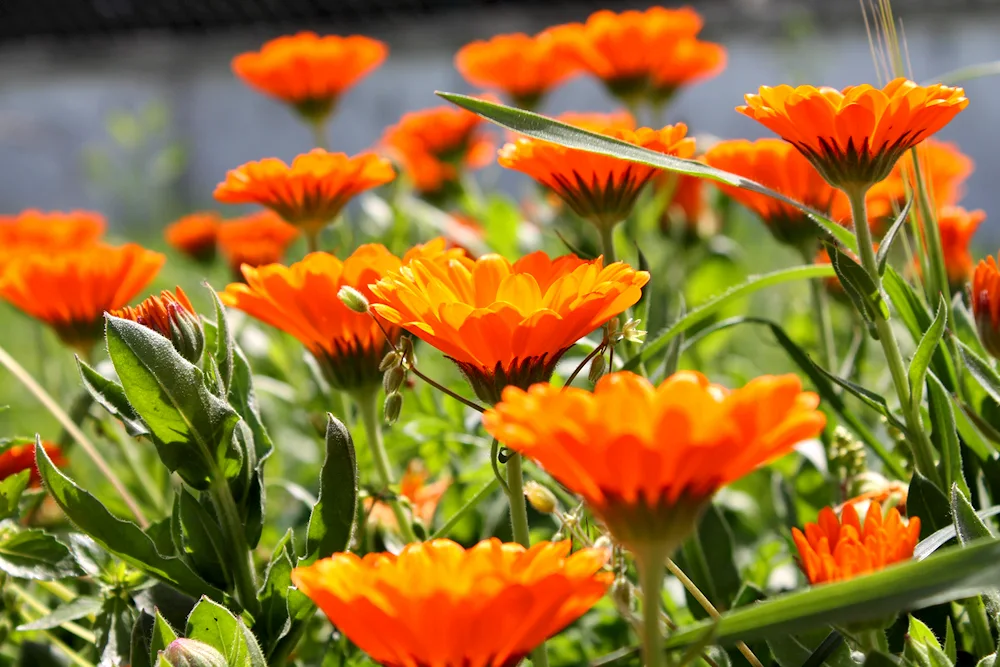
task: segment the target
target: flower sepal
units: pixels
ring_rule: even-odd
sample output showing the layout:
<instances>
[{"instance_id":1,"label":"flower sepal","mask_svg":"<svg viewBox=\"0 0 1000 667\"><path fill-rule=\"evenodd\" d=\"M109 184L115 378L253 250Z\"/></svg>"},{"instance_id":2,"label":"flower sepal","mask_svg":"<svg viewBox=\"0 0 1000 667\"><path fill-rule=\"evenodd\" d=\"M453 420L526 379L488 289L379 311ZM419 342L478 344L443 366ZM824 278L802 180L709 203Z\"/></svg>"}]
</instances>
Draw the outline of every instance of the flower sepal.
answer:
<instances>
[{"instance_id":1,"label":"flower sepal","mask_svg":"<svg viewBox=\"0 0 1000 667\"><path fill-rule=\"evenodd\" d=\"M210 645L200 641L184 638L179 638L172 641L162 652L159 656L171 667L228 667L228 663L225 657L216 649Z\"/></svg>"}]
</instances>

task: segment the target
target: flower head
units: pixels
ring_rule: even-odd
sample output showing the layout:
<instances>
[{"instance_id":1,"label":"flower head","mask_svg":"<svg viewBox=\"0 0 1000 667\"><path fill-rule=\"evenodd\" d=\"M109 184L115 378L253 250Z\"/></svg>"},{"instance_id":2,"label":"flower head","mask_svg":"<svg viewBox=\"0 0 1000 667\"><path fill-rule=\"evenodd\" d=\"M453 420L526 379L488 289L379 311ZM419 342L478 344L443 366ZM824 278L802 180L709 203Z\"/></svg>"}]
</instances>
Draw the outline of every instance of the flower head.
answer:
<instances>
[{"instance_id":1,"label":"flower head","mask_svg":"<svg viewBox=\"0 0 1000 667\"><path fill-rule=\"evenodd\" d=\"M946 206L938 211L937 219L947 275L953 289L963 288L972 276L974 263L969 248L971 240L979 226L986 218L986 213L980 210L972 211L956 206Z\"/></svg>"},{"instance_id":2,"label":"flower head","mask_svg":"<svg viewBox=\"0 0 1000 667\"><path fill-rule=\"evenodd\" d=\"M547 30L532 37L522 33L499 35L485 41L475 41L461 48L454 59L456 67L466 80L473 85L500 90L512 98L518 107L534 108L544 95L569 78L580 72L580 65L573 43L560 37L564 33L554 30Z\"/></svg>"},{"instance_id":3,"label":"flower head","mask_svg":"<svg viewBox=\"0 0 1000 667\"><path fill-rule=\"evenodd\" d=\"M981 260L975 270L972 283L971 303L979 335L985 349L995 357L1000 358L1000 271L996 259L992 256L988 256L985 260Z\"/></svg>"},{"instance_id":4,"label":"flower head","mask_svg":"<svg viewBox=\"0 0 1000 667\"><path fill-rule=\"evenodd\" d=\"M537 384L526 391L512 386L503 391L503 401L483 415L485 429L508 447L539 463L558 481L581 496L620 541L638 551L649 542L663 542L673 548L690 532L703 506L718 489L791 450L799 441L816 436L825 426L825 416L817 410L818 396L802 390L800 379L792 375L758 377L736 391L712 384L700 373L684 371L672 375L657 387L631 372L618 372L601 377L592 393L583 389Z\"/></svg>"},{"instance_id":5,"label":"flower head","mask_svg":"<svg viewBox=\"0 0 1000 667\"><path fill-rule=\"evenodd\" d=\"M360 193L392 181L395 175L390 162L370 152L351 157L343 153L331 153L318 148L294 158L290 166L276 158L267 158L257 162L250 162L228 172L226 179L215 188L214 196L218 201L231 204L257 204L273 210L287 222L302 228L308 234L316 234L324 227L334 221L347 202Z\"/></svg>"},{"instance_id":6,"label":"flower head","mask_svg":"<svg viewBox=\"0 0 1000 667\"><path fill-rule=\"evenodd\" d=\"M430 527L439 502L451 484L451 480L445 477L431 483L427 483L428 475L418 460L412 460L400 482L400 496L408 500L411 507L413 517L418 520L426 527ZM396 519L390 507L386 503L369 500L367 506L369 514L369 520L375 523L391 527L396 527Z\"/></svg>"},{"instance_id":7,"label":"flower head","mask_svg":"<svg viewBox=\"0 0 1000 667\"><path fill-rule=\"evenodd\" d=\"M345 552L292 571L292 582L324 611L334 625L377 663L386 667L514 667L534 648L585 613L604 594L614 575L600 572L607 558L603 550L585 549L569 554L570 542L540 542L529 549L492 539L467 549L449 540L441 539L407 545L399 555L369 553L363 559Z\"/></svg>"},{"instance_id":8,"label":"flower head","mask_svg":"<svg viewBox=\"0 0 1000 667\"><path fill-rule=\"evenodd\" d=\"M311 32L301 32L292 36L283 36L265 43L259 52L250 52L237 55L232 62L233 71L238 77L257 90L292 105L307 119L321 119L327 116L341 95L385 60L388 50L384 43L364 36L319 36Z\"/></svg>"},{"instance_id":9,"label":"flower head","mask_svg":"<svg viewBox=\"0 0 1000 667\"><path fill-rule=\"evenodd\" d=\"M656 168L529 138L521 137L503 147L498 155L501 166L525 173L554 192L579 215L599 227L613 226L626 218L633 207L642 187L658 172ZM688 158L694 154L695 143L693 138L686 137L687 128L683 123L656 130L645 128L632 130L616 126L598 127L582 125L587 129L645 148L677 157Z\"/></svg>"},{"instance_id":10,"label":"flower head","mask_svg":"<svg viewBox=\"0 0 1000 667\"><path fill-rule=\"evenodd\" d=\"M666 42L655 53L655 59L650 72L650 97L655 101L661 103L669 101L680 88L716 76L725 68L727 61L727 51L722 45L693 38L687 38Z\"/></svg>"},{"instance_id":11,"label":"flower head","mask_svg":"<svg viewBox=\"0 0 1000 667\"><path fill-rule=\"evenodd\" d=\"M737 111L760 122L801 151L832 186L840 188L868 188L887 177L898 160L904 153L938 131L969 104L963 89L937 84L925 87L903 78L897 78L881 89L867 85L851 86L839 91L827 87L799 86L761 87L758 93L745 95L746 105L737 107Z\"/></svg>"},{"instance_id":12,"label":"flower head","mask_svg":"<svg viewBox=\"0 0 1000 667\"><path fill-rule=\"evenodd\" d=\"M298 229L282 220L278 215L270 211L263 211L224 222L219 228L218 241L220 250L234 274L239 276L243 264L253 267L281 261L288 247L299 235Z\"/></svg>"},{"instance_id":13,"label":"flower head","mask_svg":"<svg viewBox=\"0 0 1000 667\"><path fill-rule=\"evenodd\" d=\"M201 358L204 347L204 335L199 318L183 290L178 286L175 291L163 290L159 296L150 296L135 307L128 306L112 311L111 315L138 323L154 331L170 341L178 352L191 363L197 363Z\"/></svg>"},{"instance_id":14,"label":"flower head","mask_svg":"<svg viewBox=\"0 0 1000 667\"><path fill-rule=\"evenodd\" d=\"M34 488L41 486L41 477L35 460L35 447L33 443L25 443L10 446L4 449L0 455L0 481L26 470L30 470L29 485ZM65 467L67 461L60 447L53 443L47 441L42 443L45 452L57 467Z\"/></svg>"},{"instance_id":15,"label":"flower head","mask_svg":"<svg viewBox=\"0 0 1000 667\"><path fill-rule=\"evenodd\" d=\"M102 335L103 313L122 307L150 282L164 263L165 257L135 244L119 246L97 245L51 254L29 253L13 259L0 277L0 296L27 314L50 325L65 343L85 351Z\"/></svg>"},{"instance_id":16,"label":"flower head","mask_svg":"<svg viewBox=\"0 0 1000 667\"><path fill-rule=\"evenodd\" d=\"M974 167L973 161L953 144L932 139L928 139L917 147L918 162L922 177L929 190L932 204L939 207L958 204L963 191L963 183L972 174ZM888 177L872 188L869 193L868 206L883 211L888 215L904 206L908 197L916 191L915 170L911 152L907 152L897 163Z\"/></svg>"},{"instance_id":17,"label":"flower head","mask_svg":"<svg viewBox=\"0 0 1000 667\"><path fill-rule=\"evenodd\" d=\"M853 503L844 506L839 520L831 507L821 510L817 524L806 524L804 533L795 527L791 530L799 555L801 567L812 585L850 579L860 575L880 570L890 565L911 559L920 534L920 518L912 517L904 524L897 509L892 507L884 517L879 503L871 502L862 525Z\"/></svg>"},{"instance_id":18,"label":"flower head","mask_svg":"<svg viewBox=\"0 0 1000 667\"><path fill-rule=\"evenodd\" d=\"M824 214L828 214L834 203L844 195L831 186L817 171L792 145L777 139L761 139L756 141L732 140L719 142L705 153L704 160L710 166L748 178ZM815 245L819 228L799 209L763 194L732 186L716 183L720 190L748 208L760 217L778 241L800 248L804 244Z\"/></svg>"},{"instance_id":19,"label":"flower head","mask_svg":"<svg viewBox=\"0 0 1000 667\"><path fill-rule=\"evenodd\" d=\"M201 212L188 215L181 218L167 227L164 233L167 243L173 248L199 262L209 262L215 258L218 233L222 223L221 216L214 212Z\"/></svg>"},{"instance_id":20,"label":"flower head","mask_svg":"<svg viewBox=\"0 0 1000 667\"><path fill-rule=\"evenodd\" d=\"M387 152L401 164L414 187L423 195L440 195L456 184L463 167L478 168L487 165L492 158L493 144L488 135L482 132L482 119L474 113L451 106L442 106L404 114L398 123L385 131L382 142Z\"/></svg>"},{"instance_id":21,"label":"flower head","mask_svg":"<svg viewBox=\"0 0 1000 667\"><path fill-rule=\"evenodd\" d=\"M98 242L105 230L106 224L103 216L97 213L84 211L60 212L47 212L31 209L14 216L0 217L0 273L8 262L25 253L40 251L46 253L62 250L69 250Z\"/></svg>"},{"instance_id":22,"label":"flower head","mask_svg":"<svg viewBox=\"0 0 1000 667\"><path fill-rule=\"evenodd\" d=\"M636 303L650 275L619 262L604 266L602 257L588 262L570 254L553 260L543 252L535 252L513 263L494 253L475 259L441 257L415 260L401 270L390 272L372 287L374 310L386 320L413 333L455 361L481 399L493 404L506 384L525 387L550 377L558 360L574 343Z\"/></svg>"}]
</instances>

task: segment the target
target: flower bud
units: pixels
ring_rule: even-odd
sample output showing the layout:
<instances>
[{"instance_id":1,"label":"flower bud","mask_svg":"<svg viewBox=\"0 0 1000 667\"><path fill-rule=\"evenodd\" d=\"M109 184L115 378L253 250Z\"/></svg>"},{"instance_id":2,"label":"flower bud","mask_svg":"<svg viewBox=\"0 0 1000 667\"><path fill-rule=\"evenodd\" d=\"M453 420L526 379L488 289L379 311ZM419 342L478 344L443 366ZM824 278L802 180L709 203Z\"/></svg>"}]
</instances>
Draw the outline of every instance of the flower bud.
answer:
<instances>
[{"instance_id":1,"label":"flower bud","mask_svg":"<svg viewBox=\"0 0 1000 667\"><path fill-rule=\"evenodd\" d=\"M1000 270L995 259L991 256L979 263L973 276L971 298L971 302L975 321L981 342L988 353L996 358L1000 358Z\"/></svg>"},{"instance_id":2,"label":"flower bud","mask_svg":"<svg viewBox=\"0 0 1000 667\"><path fill-rule=\"evenodd\" d=\"M628 579L623 576L616 576L613 582L610 590L610 594L613 600L623 609L632 609L632 586Z\"/></svg>"},{"instance_id":3,"label":"flower bud","mask_svg":"<svg viewBox=\"0 0 1000 667\"><path fill-rule=\"evenodd\" d=\"M202 642L185 638L178 638L171 642L160 654L172 667L229 667L226 658L217 650L211 646Z\"/></svg>"},{"instance_id":4,"label":"flower bud","mask_svg":"<svg viewBox=\"0 0 1000 667\"><path fill-rule=\"evenodd\" d=\"M383 376L383 386L387 395L397 393L405 380L406 374L405 370L399 366L394 366L386 371Z\"/></svg>"},{"instance_id":5,"label":"flower bud","mask_svg":"<svg viewBox=\"0 0 1000 667\"><path fill-rule=\"evenodd\" d=\"M602 353L592 359L588 375L588 379L592 384L596 384L605 373L606 367L606 360Z\"/></svg>"},{"instance_id":6,"label":"flower bud","mask_svg":"<svg viewBox=\"0 0 1000 667\"><path fill-rule=\"evenodd\" d=\"M110 312L113 316L133 321L153 331L170 340L175 350L190 363L197 363L201 358L205 344L204 333L198 317L182 289L178 286L174 293L164 289L159 296L151 296L135 307L126 307Z\"/></svg>"},{"instance_id":7,"label":"flower bud","mask_svg":"<svg viewBox=\"0 0 1000 667\"><path fill-rule=\"evenodd\" d=\"M556 511L558 504L557 500L553 493L543 486L533 481L527 481L524 486L524 491L527 498L532 507L541 514L551 514Z\"/></svg>"},{"instance_id":8,"label":"flower bud","mask_svg":"<svg viewBox=\"0 0 1000 667\"><path fill-rule=\"evenodd\" d=\"M366 297L358 290L348 285L343 285L338 292L338 297L342 303L347 306L350 310L360 314L364 314L368 313L369 307L369 303Z\"/></svg>"},{"instance_id":9,"label":"flower bud","mask_svg":"<svg viewBox=\"0 0 1000 667\"><path fill-rule=\"evenodd\" d=\"M400 355L394 350L390 350L383 358L379 366L379 371L384 372L395 366L398 366L400 362Z\"/></svg>"},{"instance_id":10,"label":"flower bud","mask_svg":"<svg viewBox=\"0 0 1000 667\"><path fill-rule=\"evenodd\" d=\"M387 395L384 404L384 419L387 424L392 424L396 422L400 414L402 405L402 397L398 392L394 392Z\"/></svg>"}]
</instances>

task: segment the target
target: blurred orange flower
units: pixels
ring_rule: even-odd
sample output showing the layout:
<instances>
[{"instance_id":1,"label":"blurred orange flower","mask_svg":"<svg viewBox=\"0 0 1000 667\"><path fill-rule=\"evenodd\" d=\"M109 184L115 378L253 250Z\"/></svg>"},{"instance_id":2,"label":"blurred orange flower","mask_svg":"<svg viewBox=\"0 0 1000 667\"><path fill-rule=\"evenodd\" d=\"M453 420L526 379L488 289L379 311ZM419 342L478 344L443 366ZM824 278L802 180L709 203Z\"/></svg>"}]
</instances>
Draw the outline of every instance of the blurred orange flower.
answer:
<instances>
[{"instance_id":1,"label":"blurred orange flower","mask_svg":"<svg viewBox=\"0 0 1000 667\"><path fill-rule=\"evenodd\" d=\"M392 181L396 176L389 161L370 152L351 157L343 153L331 153L318 148L294 158L290 166L276 158L267 158L257 162L250 162L228 172L226 180L218 185L213 193L217 201L232 204L258 204L274 211L288 223L299 226L310 238L334 221L347 202L360 193Z\"/></svg>"},{"instance_id":2,"label":"blurred orange flower","mask_svg":"<svg viewBox=\"0 0 1000 667\"><path fill-rule=\"evenodd\" d=\"M122 307L151 281L166 260L163 255L132 244L116 247L96 243L88 247L45 254L30 253L14 258L0 277L0 296L30 316L49 324L66 344L74 347L83 354L89 353L92 344L103 335L103 313Z\"/></svg>"},{"instance_id":3,"label":"blurred orange flower","mask_svg":"<svg viewBox=\"0 0 1000 667\"><path fill-rule=\"evenodd\" d=\"M440 195L449 186L455 186L463 167L476 168L483 167L491 161L494 144L487 134L481 131L483 120L474 113L451 106L442 106L404 114L397 124L388 128L383 135L382 142L389 156L400 163L416 190L425 195Z\"/></svg>"},{"instance_id":4,"label":"blurred orange flower","mask_svg":"<svg viewBox=\"0 0 1000 667\"><path fill-rule=\"evenodd\" d=\"M680 88L716 76L724 70L727 62L727 51L721 44L690 38L666 42L654 53L655 59L650 74L651 98L655 101L661 103L669 101Z\"/></svg>"},{"instance_id":5,"label":"blurred orange flower","mask_svg":"<svg viewBox=\"0 0 1000 667\"><path fill-rule=\"evenodd\" d=\"M400 496L407 499L410 503L412 516L428 528L432 525L434 515L440 500L451 484L451 479L443 478L431 483L427 483L428 475L419 462L415 460L410 462L404 475L400 482ZM366 506L369 513L369 520L376 524L396 528L397 522L392 509L385 503L368 499Z\"/></svg>"},{"instance_id":6,"label":"blurred orange flower","mask_svg":"<svg viewBox=\"0 0 1000 667\"><path fill-rule=\"evenodd\" d=\"M822 214L829 214L835 201L845 196L824 180L817 170L789 143L776 139L761 139L756 141L732 140L719 142L705 153L704 160L710 166L753 180L794 200L802 203ZM811 253L818 237L818 227L801 210L766 195L719 183L714 183L722 192L745 206L759 216L777 240L795 247L805 247Z\"/></svg>"},{"instance_id":7,"label":"blurred orange flower","mask_svg":"<svg viewBox=\"0 0 1000 667\"><path fill-rule=\"evenodd\" d=\"M963 193L963 183L973 172L974 162L951 143L930 139L917 146L917 151L921 175L929 190L932 205L942 207L957 204ZM870 192L869 205L879 205L879 200L885 201L880 207L889 211L902 208L906 202L909 192L915 192L915 173L911 151L907 152L896 165L887 179L874 186Z\"/></svg>"},{"instance_id":8,"label":"blurred orange flower","mask_svg":"<svg viewBox=\"0 0 1000 667\"><path fill-rule=\"evenodd\" d=\"M986 218L986 213L980 210L972 211L956 206L947 206L939 210L937 220L948 278L953 289L962 289L972 276L974 263L969 248L971 240L979 226Z\"/></svg>"},{"instance_id":9,"label":"blurred orange flower","mask_svg":"<svg viewBox=\"0 0 1000 667\"><path fill-rule=\"evenodd\" d=\"M989 255L985 260L981 260L975 270L972 283L971 303L979 335L985 349L995 357L1000 358L1000 269L994 257Z\"/></svg>"},{"instance_id":10,"label":"blurred orange flower","mask_svg":"<svg viewBox=\"0 0 1000 667\"><path fill-rule=\"evenodd\" d=\"M232 65L234 73L251 87L294 106L305 117L312 120L321 120L327 116L343 93L382 63L389 51L383 42L363 36L319 36L312 32L301 32L295 35L279 37L264 44L260 51L243 53L233 58Z\"/></svg>"},{"instance_id":11,"label":"blurred orange flower","mask_svg":"<svg viewBox=\"0 0 1000 667\"><path fill-rule=\"evenodd\" d=\"M222 221L221 216L215 212L198 212L183 217L168 226L164 233L166 242L173 248L199 262L209 262L215 257L218 232Z\"/></svg>"},{"instance_id":12,"label":"blurred orange flower","mask_svg":"<svg viewBox=\"0 0 1000 667\"><path fill-rule=\"evenodd\" d=\"M963 89L937 84L925 87L903 78L896 78L881 89L866 85L850 86L840 91L827 87L799 86L761 87L758 93L745 95L746 105L736 107L737 111L758 121L795 146L834 187L866 190L889 175L894 165L905 152L938 131L969 104Z\"/></svg>"},{"instance_id":13,"label":"blurred orange flower","mask_svg":"<svg viewBox=\"0 0 1000 667\"><path fill-rule=\"evenodd\" d=\"M628 216L642 188L659 170L649 166L525 137L520 137L500 148L499 163L505 167L526 173L538 182L554 191L572 210L601 229L607 229L621 222ZM619 125L600 127L583 123L580 127L654 151L683 158L690 158L695 152L695 140L686 136L687 128L683 123L658 129L640 128L633 131Z\"/></svg>"},{"instance_id":14,"label":"blurred orange flower","mask_svg":"<svg viewBox=\"0 0 1000 667\"><path fill-rule=\"evenodd\" d=\"M576 53L575 43L562 38L563 33L553 30L546 30L532 37L522 33L499 35L485 41L479 40L462 47L455 56L455 66L465 79L473 85L489 89L497 89L511 97L516 106L528 109L536 107L544 95L564 81L580 72L581 66Z\"/></svg>"},{"instance_id":15,"label":"blurred orange flower","mask_svg":"<svg viewBox=\"0 0 1000 667\"><path fill-rule=\"evenodd\" d=\"M403 328L444 353L458 365L480 399L495 404L504 385L526 386L549 379L559 358L580 339L636 303L650 275L618 261L605 267L602 257L588 262L570 254L554 259L539 250L512 264L500 255L488 254L476 260L441 257L414 260L400 271L391 271L372 287L374 310L388 321Z\"/></svg>"},{"instance_id":16,"label":"blurred orange flower","mask_svg":"<svg viewBox=\"0 0 1000 667\"><path fill-rule=\"evenodd\" d=\"M577 388L538 384L527 390L511 386L504 390L501 402L482 416L485 429L506 446L540 463L555 479L582 497L621 542L641 555L650 544L666 545L669 552L693 529L702 508L719 488L748 474L761 465L790 452L797 442L817 436L824 428L826 417L817 410L818 395L802 391L801 381L795 375L757 377L741 389L731 390L711 383L701 373L682 371L671 376L657 387L642 377L626 371L603 376L592 392Z\"/></svg>"},{"instance_id":17,"label":"blurred orange flower","mask_svg":"<svg viewBox=\"0 0 1000 667\"><path fill-rule=\"evenodd\" d=\"M904 524L897 509L890 509L883 520L882 506L875 502L871 502L862 525L854 505L849 504L844 507L839 520L833 510L828 507L821 510L817 524L806 524L804 533L795 527L791 530L799 555L801 568L812 585L845 580L882 569L890 565L911 559L920 534L920 518L912 517Z\"/></svg>"},{"instance_id":18,"label":"blurred orange flower","mask_svg":"<svg viewBox=\"0 0 1000 667\"><path fill-rule=\"evenodd\" d=\"M132 321L154 331L171 342L179 353L191 363L196 363L200 360L204 347L204 336L198 316L184 291L178 285L173 292L164 289L159 295L150 296L136 306L127 306L109 312L113 316Z\"/></svg>"},{"instance_id":19,"label":"blurred orange flower","mask_svg":"<svg viewBox=\"0 0 1000 667\"><path fill-rule=\"evenodd\" d=\"M636 130L636 122L631 113L626 110L620 110L609 113L599 112L566 112L559 115L557 120L587 130L599 132L611 129ZM520 135L512 133L511 141L515 141Z\"/></svg>"},{"instance_id":20,"label":"blurred orange flower","mask_svg":"<svg viewBox=\"0 0 1000 667\"><path fill-rule=\"evenodd\" d=\"M272 211L263 211L227 221L220 226L218 234L218 243L221 251L231 269L236 276L240 275L241 268L244 264L254 267L281 261L289 245L298 237L299 231Z\"/></svg>"},{"instance_id":21,"label":"blurred orange flower","mask_svg":"<svg viewBox=\"0 0 1000 667\"><path fill-rule=\"evenodd\" d=\"M41 487L41 477L36 464L34 443L24 443L8 447L0 453L0 481L26 470L30 470L29 486L33 488ZM42 445L46 453L55 465L61 468L67 464L67 460L59 446L51 442L43 441Z\"/></svg>"},{"instance_id":22,"label":"blurred orange flower","mask_svg":"<svg viewBox=\"0 0 1000 667\"><path fill-rule=\"evenodd\" d=\"M570 554L570 542L541 542L528 549L516 544L504 544L494 538L467 549L447 539L407 545L398 556L371 553L362 559L351 553L340 553L292 571L292 582L324 612L335 626L378 664L389 666L482 667L514 667L536 647L581 616L604 595L614 576L601 571L607 557L603 550L585 549Z\"/></svg>"},{"instance_id":23,"label":"blurred orange flower","mask_svg":"<svg viewBox=\"0 0 1000 667\"><path fill-rule=\"evenodd\" d=\"M72 249L98 242L105 230L106 224L104 217L98 213L85 211L57 212L45 212L33 209L28 209L15 216L0 216L0 272L9 261L26 252L41 251L47 253L64 249Z\"/></svg>"}]
</instances>

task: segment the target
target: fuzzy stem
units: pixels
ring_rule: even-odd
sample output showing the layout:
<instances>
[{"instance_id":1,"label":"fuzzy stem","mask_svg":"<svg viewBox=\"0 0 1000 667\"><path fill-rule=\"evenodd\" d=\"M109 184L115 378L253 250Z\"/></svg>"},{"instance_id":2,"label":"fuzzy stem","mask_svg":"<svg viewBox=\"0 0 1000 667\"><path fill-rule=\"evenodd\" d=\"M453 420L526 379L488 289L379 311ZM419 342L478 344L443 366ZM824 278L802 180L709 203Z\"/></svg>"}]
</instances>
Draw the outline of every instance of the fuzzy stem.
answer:
<instances>
[{"instance_id":1,"label":"fuzzy stem","mask_svg":"<svg viewBox=\"0 0 1000 667\"><path fill-rule=\"evenodd\" d=\"M635 552L640 585L643 597L643 654L645 667L665 667L666 663L663 646L663 636L660 619L660 608L662 596L662 588L665 575L664 564L666 553L661 549L650 545L643 553Z\"/></svg>"},{"instance_id":2,"label":"fuzzy stem","mask_svg":"<svg viewBox=\"0 0 1000 667\"><path fill-rule=\"evenodd\" d=\"M616 258L614 243L614 229L615 225L610 225L603 223L598 226L605 266L615 262Z\"/></svg>"},{"instance_id":3,"label":"fuzzy stem","mask_svg":"<svg viewBox=\"0 0 1000 667\"><path fill-rule=\"evenodd\" d=\"M209 490L209 494L217 515L224 538L231 548L233 555L232 565L236 589L240 604L253 615L257 614L260 608L257 593L256 575L254 569L253 556L247 541L243 523L225 476L217 470L212 473L212 484Z\"/></svg>"},{"instance_id":4,"label":"fuzzy stem","mask_svg":"<svg viewBox=\"0 0 1000 667\"><path fill-rule=\"evenodd\" d=\"M931 274L927 277L928 285L927 296L930 303L935 303L938 299L938 294L944 294L950 320L949 283L940 233L932 207L926 185L922 176L917 151L915 147L911 152L914 179L916 184L921 224L928 262Z\"/></svg>"}]
</instances>

